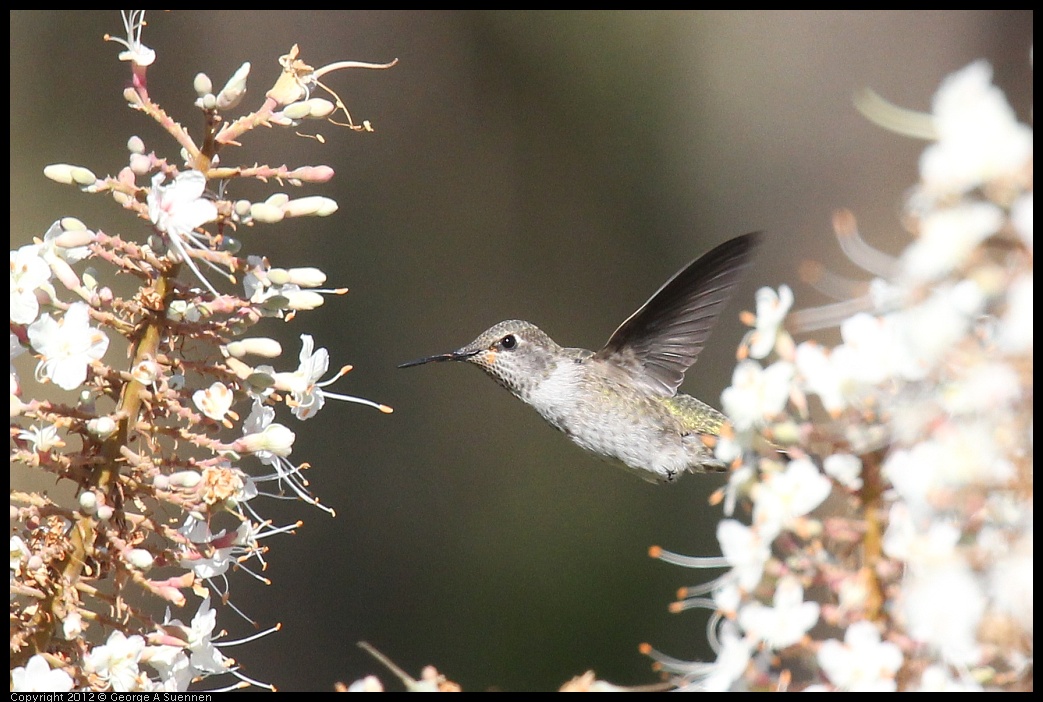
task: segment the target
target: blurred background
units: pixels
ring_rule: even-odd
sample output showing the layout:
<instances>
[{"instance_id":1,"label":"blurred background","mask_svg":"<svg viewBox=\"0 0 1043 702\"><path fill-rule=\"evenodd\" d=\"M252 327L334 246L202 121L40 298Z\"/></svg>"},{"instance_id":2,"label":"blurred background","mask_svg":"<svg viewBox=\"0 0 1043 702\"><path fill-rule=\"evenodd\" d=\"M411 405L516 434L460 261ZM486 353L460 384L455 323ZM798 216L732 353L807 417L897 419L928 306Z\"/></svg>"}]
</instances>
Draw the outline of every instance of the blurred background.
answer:
<instances>
[{"instance_id":1,"label":"blurred background","mask_svg":"<svg viewBox=\"0 0 1043 702\"><path fill-rule=\"evenodd\" d=\"M898 222L904 191L915 182L920 144L867 123L852 106L852 93L867 86L899 105L924 111L943 76L984 57L1023 121L1031 118L1031 11L821 13L659 12L151 12L143 41L159 54L148 74L150 94L194 135L200 134L191 78L203 70L219 88L244 60L253 66L242 111L256 107L278 74L277 59L295 43L313 67L345 59L400 63L389 71L342 71L325 77L358 121L371 120L376 133L359 134L313 121L302 128L325 136L325 146L282 130L258 130L224 153L222 163L328 164L338 172L332 183L287 193L327 195L341 205L336 215L243 230L244 253L267 254L276 266L319 266L351 293L287 324L270 320L255 330L283 340L282 371L295 367L301 332L330 349L333 367L350 362L356 369L331 389L391 404L394 415L334 401L308 423L288 422L298 435L292 458L312 464L312 491L337 510L336 519L300 503L264 502L258 509L277 524L305 520L297 534L270 541L268 587L243 574L231 576L234 602L265 626L282 621L282 632L227 652L251 675L286 689L321 689L374 672L392 679L355 644L366 639L415 676L429 662L468 689L547 690L588 669L620 685L656 680L637 644L644 641L679 658L708 658L704 614L667 612L677 587L706 581L719 571L686 571L647 558L650 544L693 555L717 555L713 530L721 510L706 503L721 478L690 476L673 486L651 486L584 453L474 368L446 364L397 371L400 362L457 348L502 318L530 319L563 345L599 349L612 330L683 264L724 240L757 229L769 233L768 244L682 389L718 406L744 329L736 318L760 285L793 284L799 307L826 301L797 280L797 265L810 257L847 276L858 272L839 255L829 220L836 207L854 210L866 239L893 253L908 241ZM179 152L149 120L128 110L120 94L130 75L102 34L124 35L118 12L11 12L11 247L27 243L63 215L109 232L141 237L142 227L108 201L44 179L43 166L65 161L114 175L126 162L125 140L133 134L176 163ZM235 636L251 630L227 608L217 620ZM234 195L259 199L278 189L244 184Z\"/></svg>"}]
</instances>

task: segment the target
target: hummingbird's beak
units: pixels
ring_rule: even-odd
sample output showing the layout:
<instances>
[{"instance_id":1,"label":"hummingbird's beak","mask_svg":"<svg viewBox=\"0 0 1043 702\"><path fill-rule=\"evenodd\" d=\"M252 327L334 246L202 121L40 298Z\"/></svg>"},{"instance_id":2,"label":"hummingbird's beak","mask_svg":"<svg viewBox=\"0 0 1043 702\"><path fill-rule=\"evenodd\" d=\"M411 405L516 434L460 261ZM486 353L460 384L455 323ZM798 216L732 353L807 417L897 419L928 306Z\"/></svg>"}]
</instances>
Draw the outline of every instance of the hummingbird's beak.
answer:
<instances>
[{"instance_id":1,"label":"hummingbird's beak","mask_svg":"<svg viewBox=\"0 0 1043 702\"><path fill-rule=\"evenodd\" d=\"M457 361L465 360L479 353L479 350L465 350L461 349L453 352L435 355L418 359L401 364L396 367L401 368L406 368L425 364L430 362Z\"/></svg>"}]
</instances>

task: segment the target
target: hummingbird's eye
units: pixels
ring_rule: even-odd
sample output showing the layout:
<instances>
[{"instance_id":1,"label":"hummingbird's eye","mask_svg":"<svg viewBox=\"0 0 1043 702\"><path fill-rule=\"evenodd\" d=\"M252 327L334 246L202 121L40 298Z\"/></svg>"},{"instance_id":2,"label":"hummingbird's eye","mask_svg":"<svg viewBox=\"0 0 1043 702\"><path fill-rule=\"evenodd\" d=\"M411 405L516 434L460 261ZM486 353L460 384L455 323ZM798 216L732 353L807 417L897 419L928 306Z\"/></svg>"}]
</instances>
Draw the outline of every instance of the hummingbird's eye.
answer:
<instances>
[{"instance_id":1,"label":"hummingbird's eye","mask_svg":"<svg viewBox=\"0 0 1043 702\"><path fill-rule=\"evenodd\" d=\"M506 350L510 350L514 349L517 345L517 338L513 335L506 335L500 342L501 347Z\"/></svg>"}]
</instances>

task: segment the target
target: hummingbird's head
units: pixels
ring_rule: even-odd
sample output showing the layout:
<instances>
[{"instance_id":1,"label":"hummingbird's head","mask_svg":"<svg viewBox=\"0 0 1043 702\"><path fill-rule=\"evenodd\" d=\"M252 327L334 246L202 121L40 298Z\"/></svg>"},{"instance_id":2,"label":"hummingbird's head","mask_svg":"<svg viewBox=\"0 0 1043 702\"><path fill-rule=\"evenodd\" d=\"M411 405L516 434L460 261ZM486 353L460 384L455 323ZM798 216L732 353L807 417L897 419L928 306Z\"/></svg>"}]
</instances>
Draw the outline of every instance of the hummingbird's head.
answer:
<instances>
[{"instance_id":1,"label":"hummingbird's head","mask_svg":"<svg viewBox=\"0 0 1043 702\"><path fill-rule=\"evenodd\" d=\"M516 395L546 377L554 367L560 356L561 348L535 325L521 320L507 320L495 325L484 332L469 344L453 352L427 357L401 364L400 368L409 367L435 361L465 361L479 366L499 383Z\"/></svg>"}]
</instances>

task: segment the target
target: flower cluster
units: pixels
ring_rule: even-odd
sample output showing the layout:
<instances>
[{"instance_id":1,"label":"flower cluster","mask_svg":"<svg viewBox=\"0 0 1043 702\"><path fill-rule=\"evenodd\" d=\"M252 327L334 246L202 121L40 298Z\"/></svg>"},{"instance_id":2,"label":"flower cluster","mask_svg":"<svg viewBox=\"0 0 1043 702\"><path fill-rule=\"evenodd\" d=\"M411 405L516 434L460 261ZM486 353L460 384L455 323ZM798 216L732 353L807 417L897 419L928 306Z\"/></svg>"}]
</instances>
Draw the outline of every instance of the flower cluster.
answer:
<instances>
[{"instance_id":1,"label":"flower cluster","mask_svg":"<svg viewBox=\"0 0 1043 702\"><path fill-rule=\"evenodd\" d=\"M144 237L109 235L70 217L58 219L40 239L11 252L11 460L74 486L77 498L69 505L43 493L11 490L10 624L13 691L183 691L194 681L220 674L234 677L228 687L270 686L247 677L221 649L239 642L221 640L211 599L221 599L234 609L226 573L237 568L264 580L255 570L265 568L261 540L300 525L275 526L256 511L264 495L297 499L332 513L308 488L304 464L290 461L295 433L276 419L276 407L284 402L297 420L313 418L330 398L365 404L390 412L387 406L327 390L350 366L328 376L330 354L304 333L297 369L254 364L251 357L278 363L283 351L275 340L246 334L267 316L289 320L344 289L322 289L326 276L316 268L278 269L261 255L238 256L243 244L231 234L293 217L328 216L338 207L327 197L274 194L261 203L227 197L241 178L297 186L326 183L334 173L328 166L222 166L221 154L259 126L296 127L304 119L328 119L345 105L312 96L321 77L338 68L382 68L392 65L344 62L316 69L299 60L296 46L280 59L282 73L255 110L229 121L229 113L245 99L250 65L245 63L216 94L207 75L194 79L203 137L197 142L148 95L147 77L157 53L143 44L144 11L125 12L126 39L107 37L127 47L118 57L131 64L132 82L123 94L131 108L159 123L181 149L179 159L164 159L135 136L128 141L128 163L113 176L98 177L88 168L61 163L46 167L45 176L91 194L106 195L147 226ZM105 282L119 273L135 278L140 286L131 297L119 297ZM35 378L18 377L13 358L28 351L37 359ZM169 607L183 608L191 595L202 600L188 623L172 616ZM109 345L129 348L130 362L121 366ZM59 388L44 399L41 385ZM240 279L245 288L237 294L231 286Z\"/></svg>"},{"instance_id":2,"label":"flower cluster","mask_svg":"<svg viewBox=\"0 0 1043 702\"><path fill-rule=\"evenodd\" d=\"M834 223L841 247L872 279L861 296L847 295L832 305L789 313L794 297L789 287L760 290L731 384L721 398L732 427L716 446L717 456L733 466L728 485L714 496L729 516L717 528L722 558L692 558L653 548L652 556L688 567L728 569L710 583L685 589L675 609L710 609L709 637L718 657L712 662L684 661L644 648L682 689L955 690L1020 690L1032 688L1033 582L1032 129L1018 121L983 61L948 76L936 94L931 115L917 115L917 133L933 138L920 160L920 182L909 197L903 220L914 239L897 258L875 251L860 236L851 213L839 212ZM797 343L792 336L838 325L842 343L830 349L810 340ZM902 123L909 113L876 99L867 116L886 125Z\"/></svg>"}]
</instances>

